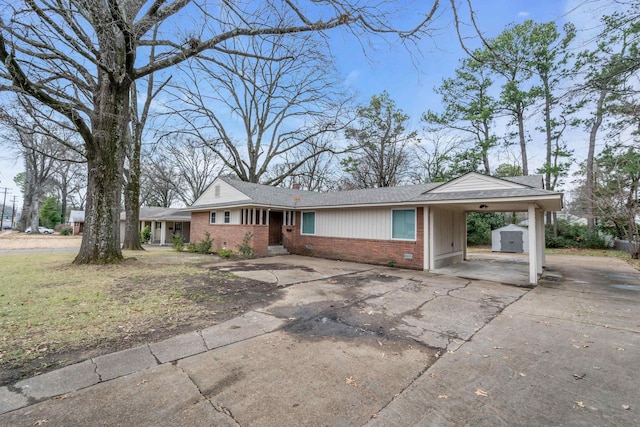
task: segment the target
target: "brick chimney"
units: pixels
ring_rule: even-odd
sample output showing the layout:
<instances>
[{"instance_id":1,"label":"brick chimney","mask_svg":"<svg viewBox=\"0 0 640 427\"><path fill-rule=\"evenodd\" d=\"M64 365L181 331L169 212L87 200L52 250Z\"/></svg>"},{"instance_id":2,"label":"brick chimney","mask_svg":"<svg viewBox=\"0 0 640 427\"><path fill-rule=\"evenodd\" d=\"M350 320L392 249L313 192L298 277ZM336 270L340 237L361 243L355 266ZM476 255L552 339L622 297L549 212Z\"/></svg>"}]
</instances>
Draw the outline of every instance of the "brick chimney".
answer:
<instances>
[{"instance_id":1,"label":"brick chimney","mask_svg":"<svg viewBox=\"0 0 640 427\"><path fill-rule=\"evenodd\" d=\"M299 190L301 189L301 185L298 183L294 183L293 182L292 187L295 190Z\"/></svg>"}]
</instances>

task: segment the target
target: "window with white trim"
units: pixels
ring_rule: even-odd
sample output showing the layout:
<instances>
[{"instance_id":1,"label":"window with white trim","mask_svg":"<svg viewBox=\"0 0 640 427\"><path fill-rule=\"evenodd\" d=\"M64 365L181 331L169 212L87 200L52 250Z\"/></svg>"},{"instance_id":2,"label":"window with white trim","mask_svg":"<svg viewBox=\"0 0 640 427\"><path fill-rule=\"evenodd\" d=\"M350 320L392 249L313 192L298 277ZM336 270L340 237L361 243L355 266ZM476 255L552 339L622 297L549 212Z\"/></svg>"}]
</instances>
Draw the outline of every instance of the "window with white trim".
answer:
<instances>
[{"instance_id":1,"label":"window with white trim","mask_svg":"<svg viewBox=\"0 0 640 427\"><path fill-rule=\"evenodd\" d=\"M210 213L210 224L215 224L216 222L216 213L217 212L213 211L211 212Z\"/></svg>"},{"instance_id":2,"label":"window with white trim","mask_svg":"<svg viewBox=\"0 0 640 427\"><path fill-rule=\"evenodd\" d=\"M405 240L416 240L416 209L392 209L392 239Z\"/></svg>"},{"instance_id":3,"label":"window with white trim","mask_svg":"<svg viewBox=\"0 0 640 427\"><path fill-rule=\"evenodd\" d=\"M301 234L307 234L311 235L315 234L315 212L311 211L309 212L302 212Z\"/></svg>"},{"instance_id":4,"label":"window with white trim","mask_svg":"<svg viewBox=\"0 0 640 427\"><path fill-rule=\"evenodd\" d=\"M224 211L224 223L226 224L230 223L230 211Z\"/></svg>"}]
</instances>

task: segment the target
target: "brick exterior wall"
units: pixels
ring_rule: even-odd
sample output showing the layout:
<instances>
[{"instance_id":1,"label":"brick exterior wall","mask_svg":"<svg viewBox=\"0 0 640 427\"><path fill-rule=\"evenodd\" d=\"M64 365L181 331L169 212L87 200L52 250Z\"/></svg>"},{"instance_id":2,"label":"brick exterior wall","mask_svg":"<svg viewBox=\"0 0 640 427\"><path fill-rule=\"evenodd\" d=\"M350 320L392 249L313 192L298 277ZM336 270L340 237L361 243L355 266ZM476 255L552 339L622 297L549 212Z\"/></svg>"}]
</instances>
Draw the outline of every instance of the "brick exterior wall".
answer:
<instances>
[{"instance_id":1,"label":"brick exterior wall","mask_svg":"<svg viewBox=\"0 0 640 427\"><path fill-rule=\"evenodd\" d=\"M191 219L190 241L196 243L204 239L206 231L210 233L211 239L213 239L212 248L213 251L223 248L226 241L226 248L238 252L237 245L241 244L246 233L250 232L254 234L249 244L254 248L254 253L256 257L263 257L268 255L268 234L269 227L265 225L216 224L209 224L209 212L192 212Z\"/></svg>"},{"instance_id":2,"label":"brick exterior wall","mask_svg":"<svg viewBox=\"0 0 640 427\"><path fill-rule=\"evenodd\" d=\"M416 211L417 241L379 240L325 237L300 234L301 212L296 212L295 226L283 226L283 245L291 253L300 255L313 256L324 258L373 264L386 265L391 261L395 261L396 266L405 268L422 270L424 265L424 210L421 206ZM404 258L404 254L412 254L413 258L409 261Z\"/></svg>"}]
</instances>

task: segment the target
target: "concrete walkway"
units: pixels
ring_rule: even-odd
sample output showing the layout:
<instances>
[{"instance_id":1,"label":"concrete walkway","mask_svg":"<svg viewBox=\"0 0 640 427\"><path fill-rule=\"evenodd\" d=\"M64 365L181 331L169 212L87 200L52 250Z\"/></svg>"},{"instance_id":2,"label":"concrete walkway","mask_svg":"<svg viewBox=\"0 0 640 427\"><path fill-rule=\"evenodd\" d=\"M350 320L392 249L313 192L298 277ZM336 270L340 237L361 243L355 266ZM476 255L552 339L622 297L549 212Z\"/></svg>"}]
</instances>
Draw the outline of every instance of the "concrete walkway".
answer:
<instances>
[{"instance_id":1,"label":"concrete walkway","mask_svg":"<svg viewBox=\"0 0 640 427\"><path fill-rule=\"evenodd\" d=\"M283 425L561 425L639 425L640 319L640 274L617 259L549 256L550 279L532 291L481 280L469 280L418 272L292 256L214 265L224 271L284 286L283 299L227 322L157 343L100 357L0 388L0 425Z\"/></svg>"}]
</instances>

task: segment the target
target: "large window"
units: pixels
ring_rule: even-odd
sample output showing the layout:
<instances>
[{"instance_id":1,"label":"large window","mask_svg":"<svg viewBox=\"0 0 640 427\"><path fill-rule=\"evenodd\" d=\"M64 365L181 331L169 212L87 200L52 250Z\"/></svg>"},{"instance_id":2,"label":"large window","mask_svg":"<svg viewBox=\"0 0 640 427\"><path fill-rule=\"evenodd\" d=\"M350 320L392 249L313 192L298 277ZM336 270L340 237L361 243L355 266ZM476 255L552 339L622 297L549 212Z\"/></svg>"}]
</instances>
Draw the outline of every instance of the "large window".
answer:
<instances>
[{"instance_id":1,"label":"large window","mask_svg":"<svg viewBox=\"0 0 640 427\"><path fill-rule=\"evenodd\" d=\"M215 224L216 222L216 212L210 212L210 224Z\"/></svg>"},{"instance_id":2,"label":"large window","mask_svg":"<svg viewBox=\"0 0 640 427\"><path fill-rule=\"evenodd\" d=\"M416 236L416 213L415 209L399 209L395 210L392 210L392 239L409 240L415 240Z\"/></svg>"},{"instance_id":3,"label":"large window","mask_svg":"<svg viewBox=\"0 0 640 427\"><path fill-rule=\"evenodd\" d=\"M301 234L315 234L315 212L302 212L302 217Z\"/></svg>"}]
</instances>

